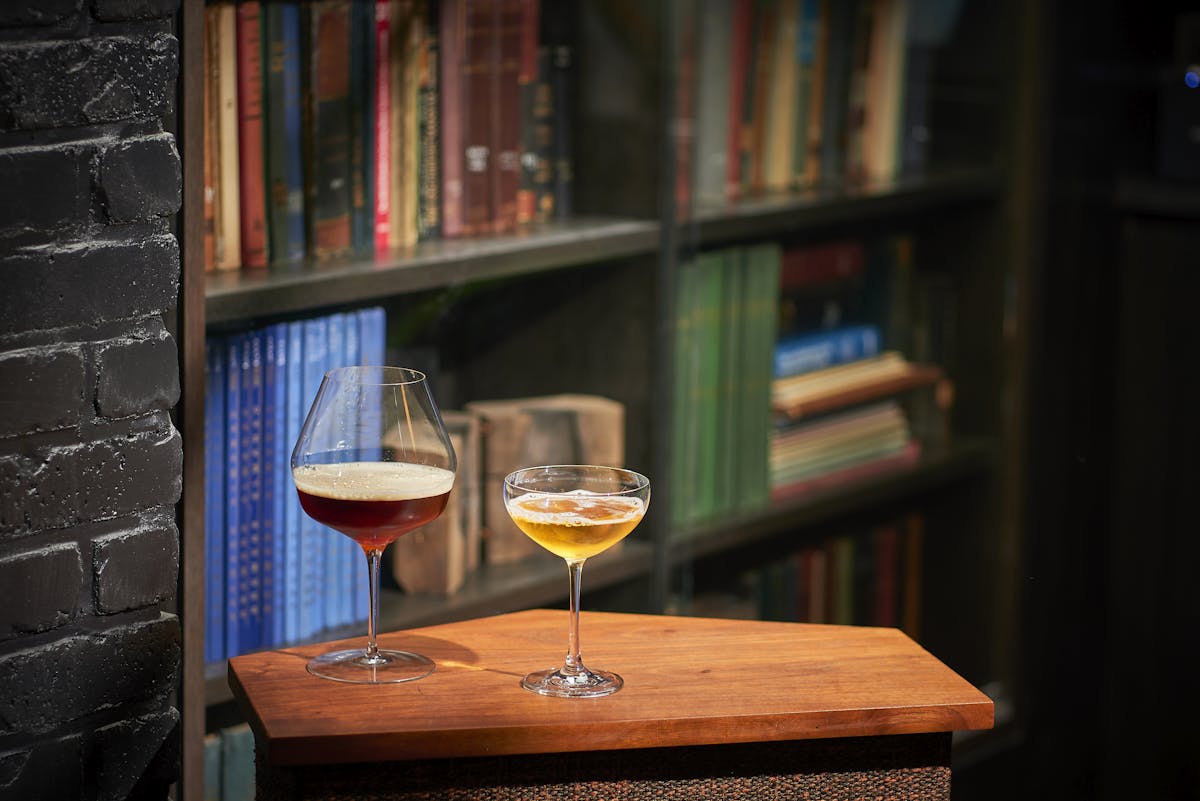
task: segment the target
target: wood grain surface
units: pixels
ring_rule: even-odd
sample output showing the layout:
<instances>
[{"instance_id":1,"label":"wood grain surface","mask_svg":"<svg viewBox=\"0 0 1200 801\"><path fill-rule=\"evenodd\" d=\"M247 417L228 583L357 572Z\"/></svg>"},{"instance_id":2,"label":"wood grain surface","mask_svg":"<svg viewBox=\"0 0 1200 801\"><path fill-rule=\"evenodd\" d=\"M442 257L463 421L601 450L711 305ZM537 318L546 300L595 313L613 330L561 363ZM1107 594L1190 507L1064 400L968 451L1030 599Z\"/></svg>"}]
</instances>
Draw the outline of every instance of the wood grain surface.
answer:
<instances>
[{"instance_id":1,"label":"wood grain surface","mask_svg":"<svg viewBox=\"0 0 1200 801\"><path fill-rule=\"evenodd\" d=\"M566 649L568 614L565 610L533 610L382 635L380 647L413 650L432 658L438 667L428 678L397 685L352 685L315 678L304 670L307 659L332 647L360 647L366 638L240 656L229 660L229 681L270 764L287 765L544 753L921 733L992 727L993 702L897 629L583 612L580 625L585 664L621 673L626 686L615 695L594 699L550 699L523 690L518 683L525 672L560 665Z\"/></svg>"}]
</instances>

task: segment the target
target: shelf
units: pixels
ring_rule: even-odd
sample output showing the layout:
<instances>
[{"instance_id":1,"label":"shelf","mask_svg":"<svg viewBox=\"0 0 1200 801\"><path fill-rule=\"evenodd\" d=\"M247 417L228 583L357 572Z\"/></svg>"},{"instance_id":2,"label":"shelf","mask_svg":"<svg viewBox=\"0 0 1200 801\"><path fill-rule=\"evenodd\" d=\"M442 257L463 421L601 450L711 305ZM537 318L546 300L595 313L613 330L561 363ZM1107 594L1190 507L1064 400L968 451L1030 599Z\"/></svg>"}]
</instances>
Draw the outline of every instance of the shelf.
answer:
<instances>
[{"instance_id":1,"label":"shelf","mask_svg":"<svg viewBox=\"0 0 1200 801\"><path fill-rule=\"evenodd\" d=\"M718 208L701 208L694 217L699 247L713 247L736 241L755 239L875 220L919 215L932 209L953 207L963 203L996 199L1001 195L1002 184L1000 170L993 168L971 168L937 173L930 175L851 187L820 188L776 196L746 199Z\"/></svg>"},{"instance_id":2,"label":"shelf","mask_svg":"<svg viewBox=\"0 0 1200 801\"><path fill-rule=\"evenodd\" d=\"M1113 204L1119 210L1131 214L1172 219L1200 219L1200 185L1160 179L1147 176L1128 176L1118 179Z\"/></svg>"},{"instance_id":3,"label":"shelf","mask_svg":"<svg viewBox=\"0 0 1200 801\"><path fill-rule=\"evenodd\" d=\"M429 241L420 243L407 253L392 253L380 258L321 263L309 262L277 268L210 273L206 278L206 322L210 324L304 311L311 308L361 302L402 293L462 285L471 282L514 276L614 259L653 254L659 247L659 225L653 221L626 219L583 219L541 226L506 236Z\"/></svg>"},{"instance_id":4,"label":"shelf","mask_svg":"<svg viewBox=\"0 0 1200 801\"><path fill-rule=\"evenodd\" d=\"M783 502L778 502L760 511L699 525L674 540L670 549L672 562L678 565L693 559L714 556L733 551L764 541L778 534L826 522L837 517L984 474L992 468L994 457L993 447L985 440L969 440L922 457L918 464L834 489Z\"/></svg>"},{"instance_id":5,"label":"shelf","mask_svg":"<svg viewBox=\"0 0 1200 801\"><path fill-rule=\"evenodd\" d=\"M382 633L476 618L547 605L561 605L565 611L568 592L567 572L562 560L547 554L538 553L522 561L501 565L485 565L468 577L463 587L452 596L412 595L385 591L381 593L379 629ZM628 539L620 549L589 559L584 576L584 592L590 592L651 574L653 549L649 543ZM233 698L227 683L224 661L206 666L206 705L229 702ZM366 623L321 633L320 641L352 637L366 632Z\"/></svg>"}]
</instances>

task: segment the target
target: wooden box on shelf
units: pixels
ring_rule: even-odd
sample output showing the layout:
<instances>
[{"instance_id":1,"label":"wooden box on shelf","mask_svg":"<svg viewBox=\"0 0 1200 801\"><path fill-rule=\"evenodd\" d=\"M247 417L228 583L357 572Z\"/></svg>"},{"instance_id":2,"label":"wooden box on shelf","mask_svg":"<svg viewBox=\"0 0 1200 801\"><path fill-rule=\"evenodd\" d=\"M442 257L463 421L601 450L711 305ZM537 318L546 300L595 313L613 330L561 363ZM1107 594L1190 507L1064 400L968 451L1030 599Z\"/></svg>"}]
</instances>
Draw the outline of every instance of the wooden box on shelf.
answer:
<instances>
[{"instance_id":1,"label":"wooden box on shelf","mask_svg":"<svg viewBox=\"0 0 1200 801\"><path fill-rule=\"evenodd\" d=\"M478 567L481 533L480 504L480 428L478 415L470 412L449 410L442 413L443 420L458 458L455 482L443 514L431 523L397 540L390 549L393 576L404 592L449 595L460 589L467 575Z\"/></svg>"},{"instance_id":2,"label":"wooden box on shelf","mask_svg":"<svg viewBox=\"0 0 1200 801\"><path fill-rule=\"evenodd\" d=\"M485 558L488 563L501 564L516 561L535 552L538 547L513 524L504 507L502 494L504 477L519 467L558 463L589 463L624 466L624 406L619 402L599 396L580 394L559 394L546 396L469 402L466 409L479 415L482 426L483 480L483 521Z\"/></svg>"}]
</instances>

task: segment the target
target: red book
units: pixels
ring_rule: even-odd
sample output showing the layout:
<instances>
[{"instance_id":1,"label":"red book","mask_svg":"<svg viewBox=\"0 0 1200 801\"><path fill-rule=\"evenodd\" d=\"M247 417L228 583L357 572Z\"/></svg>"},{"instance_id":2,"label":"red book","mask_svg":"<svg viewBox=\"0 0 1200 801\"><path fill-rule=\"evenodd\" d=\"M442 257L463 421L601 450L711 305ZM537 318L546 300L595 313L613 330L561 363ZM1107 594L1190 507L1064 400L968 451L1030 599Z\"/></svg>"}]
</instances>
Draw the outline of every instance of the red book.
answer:
<instances>
[{"instance_id":1,"label":"red book","mask_svg":"<svg viewBox=\"0 0 1200 801\"><path fill-rule=\"evenodd\" d=\"M726 177L726 194L729 199L735 199L741 196L742 177L741 170L743 123L746 84L750 63L750 45L753 17L753 0L733 0L732 29L730 40L730 93L728 107L729 126L727 140Z\"/></svg>"},{"instance_id":2,"label":"red book","mask_svg":"<svg viewBox=\"0 0 1200 801\"><path fill-rule=\"evenodd\" d=\"M375 129L374 134L375 211L374 228L375 253L382 256L389 252L390 221L390 174L391 170L390 151L391 132L390 119L391 112L390 59L390 14L391 0L375 0L375 50L376 60L374 66Z\"/></svg>"},{"instance_id":3,"label":"red book","mask_svg":"<svg viewBox=\"0 0 1200 801\"><path fill-rule=\"evenodd\" d=\"M266 202L263 153L263 79L261 53L261 33L260 4L256 2L242 2L237 5L237 96L239 137L241 261L243 267L266 267L267 261Z\"/></svg>"},{"instance_id":4,"label":"red book","mask_svg":"<svg viewBox=\"0 0 1200 801\"><path fill-rule=\"evenodd\" d=\"M519 225L531 222L537 217L538 132L536 115L537 101L539 30L539 0L516 0L521 9L520 59L518 77L518 89L520 101L519 139L521 143L520 180L517 192L517 221Z\"/></svg>"},{"instance_id":5,"label":"red book","mask_svg":"<svg viewBox=\"0 0 1200 801\"><path fill-rule=\"evenodd\" d=\"M493 230L493 207L492 182L494 175L491 130L495 123L493 112L494 97L493 75L496 62L493 52L496 43L494 10L498 0L463 0L464 24L462 83L463 91L461 113L464 142L462 176L463 233L469 235L487 234Z\"/></svg>"},{"instance_id":6,"label":"red book","mask_svg":"<svg viewBox=\"0 0 1200 801\"><path fill-rule=\"evenodd\" d=\"M441 158L442 186L442 236L448 238L463 235L463 220L462 201L463 189L464 143L462 125L462 73L465 37L465 20L462 5L464 0L440 0L440 54L439 67Z\"/></svg>"},{"instance_id":7,"label":"red book","mask_svg":"<svg viewBox=\"0 0 1200 801\"><path fill-rule=\"evenodd\" d=\"M493 0L494 19L492 57L494 65L492 76L494 102L492 106L493 117L491 150L493 231L497 233L510 232L515 229L517 221L517 195L521 177L520 94L519 78L522 64L523 13L522 0Z\"/></svg>"},{"instance_id":8,"label":"red book","mask_svg":"<svg viewBox=\"0 0 1200 801\"><path fill-rule=\"evenodd\" d=\"M806 247L788 249L784 251L781 262L780 287L783 291L846 280L862 276L865 269L865 251L862 243L858 241L844 240Z\"/></svg>"}]
</instances>

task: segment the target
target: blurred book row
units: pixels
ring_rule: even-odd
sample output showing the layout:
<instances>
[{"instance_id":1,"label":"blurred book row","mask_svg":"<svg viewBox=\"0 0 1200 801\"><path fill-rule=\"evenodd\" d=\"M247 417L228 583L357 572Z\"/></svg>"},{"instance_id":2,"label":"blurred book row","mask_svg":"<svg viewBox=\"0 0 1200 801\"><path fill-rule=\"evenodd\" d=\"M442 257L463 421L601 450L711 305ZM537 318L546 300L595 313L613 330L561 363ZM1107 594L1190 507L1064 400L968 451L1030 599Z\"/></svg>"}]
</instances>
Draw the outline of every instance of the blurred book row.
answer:
<instances>
[{"instance_id":1,"label":"blurred book row","mask_svg":"<svg viewBox=\"0 0 1200 801\"><path fill-rule=\"evenodd\" d=\"M568 3L547 3L543 12L537 0L220 0L206 6L204 99L206 266L211 270L264 267L303 260L386 254L426 239L510 232L523 225L569 214L572 173L569 124L571 51Z\"/></svg>"}]
</instances>

